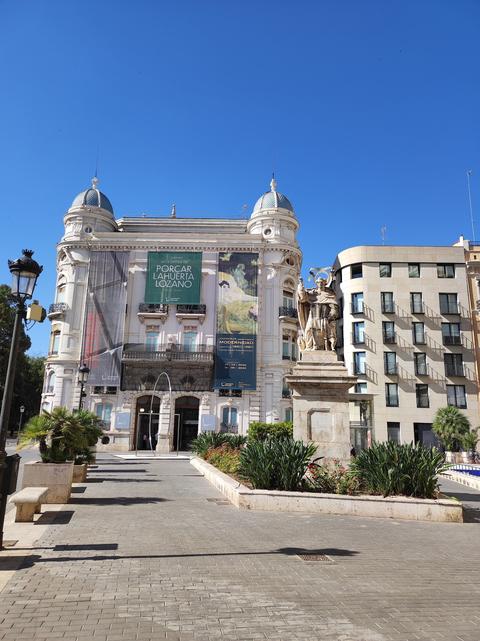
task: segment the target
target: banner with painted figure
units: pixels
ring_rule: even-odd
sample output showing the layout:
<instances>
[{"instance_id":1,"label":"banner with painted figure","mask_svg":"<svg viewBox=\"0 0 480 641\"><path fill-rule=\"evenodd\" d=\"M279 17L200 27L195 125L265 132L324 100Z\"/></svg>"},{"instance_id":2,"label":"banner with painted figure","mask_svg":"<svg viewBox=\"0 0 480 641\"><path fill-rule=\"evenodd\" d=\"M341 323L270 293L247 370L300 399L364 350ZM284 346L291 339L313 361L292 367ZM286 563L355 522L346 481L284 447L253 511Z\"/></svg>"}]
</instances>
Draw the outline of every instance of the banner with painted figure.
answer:
<instances>
[{"instance_id":1,"label":"banner with painted figure","mask_svg":"<svg viewBox=\"0 0 480 641\"><path fill-rule=\"evenodd\" d=\"M145 303L182 304L200 304L202 257L202 252L148 252L148 260L145 296Z\"/></svg>"},{"instance_id":2,"label":"banner with painted figure","mask_svg":"<svg viewBox=\"0 0 480 641\"><path fill-rule=\"evenodd\" d=\"M217 323L215 377L214 387L222 389L237 389L252 390L256 389L256 344L258 309L258 254L242 252L221 252L218 259L217 308Z\"/></svg>"},{"instance_id":3,"label":"banner with painted figure","mask_svg":"<svg viewBox=\"0 0 480 641\"><path fill-rule=\"evenodd\" d=\"M121 368L125 313L126 308L129 252L115 252L93 251L91 257L88 282L83 347L83 361L87 363L90 369L88 384L98 386L120 386Z\"/></svg>"}]
</instances>

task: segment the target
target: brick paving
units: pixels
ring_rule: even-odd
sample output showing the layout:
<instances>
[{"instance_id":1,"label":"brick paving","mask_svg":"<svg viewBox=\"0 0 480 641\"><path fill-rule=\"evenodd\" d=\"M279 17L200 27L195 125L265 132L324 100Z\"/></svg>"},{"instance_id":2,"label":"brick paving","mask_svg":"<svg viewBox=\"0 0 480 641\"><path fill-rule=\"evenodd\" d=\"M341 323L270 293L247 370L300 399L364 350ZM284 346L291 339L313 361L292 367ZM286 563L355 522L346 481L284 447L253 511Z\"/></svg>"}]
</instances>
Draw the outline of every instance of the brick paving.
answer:
<instances>
[{"instance_id":1,"label":"brick paving","mask_svg":"<svg viewBox=\"0 0 480 641\"><path fill-rule=\"evenodd\" d=\"M0 640L67 639L73 641L181 640L204 641L246 641L255 639L345 641L480 641L480 523L438 524L327 516L240 511L224 502L223 497L185 461L126 461L104 458L97 469L89 473L93 481L77 488L70 505L27 554L22 568L16 572L0 594ZM331 560L304 561L297 553L326 554Z\"/></svg>"}]
</instances>

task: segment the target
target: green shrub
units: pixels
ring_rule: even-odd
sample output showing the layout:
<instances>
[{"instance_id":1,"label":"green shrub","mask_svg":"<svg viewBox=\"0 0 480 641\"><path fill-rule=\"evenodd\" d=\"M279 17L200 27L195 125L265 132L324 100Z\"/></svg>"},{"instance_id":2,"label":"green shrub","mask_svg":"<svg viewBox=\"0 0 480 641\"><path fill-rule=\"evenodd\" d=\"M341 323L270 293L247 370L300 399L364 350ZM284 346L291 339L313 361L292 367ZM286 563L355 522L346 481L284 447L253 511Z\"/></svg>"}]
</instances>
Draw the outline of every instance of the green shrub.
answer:
<instances>
[{"instance_id":1,"label":"green shrub","mask_svg":"<svg viewBox=\"0 0 480 641\"><path fill-rule=\"evenodd\" d=\"M450 406L441 408L436 412L432 426L432 430L437 436L441 442L446 451L459 452L462 443L462 439L470 430L470 423L467 417L457 408L453 406Z\"/></svg>"},{"instance_id":2,"label":"green shrub","mask_svg":"<svg viewBox=\"0 0 480 641\"><path fill-rule=\"evenodd\" d=\"M396 495L403 495L424 498L435 498L438 490L437 476L449 467L444 461L443 454L434 448L430 449L424 447L420 444L398 444L394 442L375 443L368 449L362 451L351 461L350 468L351 472L358 480L364 490L369 494Z\"/></svg>"},{"instance_id":3,"label":"green shrub","mask_svg":"<svg viewBox=\"0 0 480 641\"><path fill-rule=\"evenodd\" d=\"M476 450L477 444L479 440L479 429L478 427L463 435L461 441L462 449L466 452L475 452Z\"/></svg>"},{"instance_id":4,"label":"green shrub","mask_svg":"<svg viewBox=\"0 0 480 641\"><path fill-rule=\"evenodd\" d=\"M232 448L238 448L245 444L246 440L247 440L245 436L221 432L220 433L214 432L205 432L199 434L197 438L193 440L191 446L194 453L203 458L204 458L209 449L216 448L227 442Z\"/></svg>"},{"instance_id":5,"label":"green shrub","mask_svg":"<svg viewBox=\"0 0 480 641\"><path fill-rule=\"evenodd\" d=\"M262 441L268 438L293 438L293 422L266 423L262 422L253 422L249 424L248 435L248 441Z\"/></svg>"},{"instance_id":6,"label":"green shrub","mask_svg":"<svg viewBox=\"0 0 480 641\"><path fill-rule=\"evenodd\" d=\"M205 459L221 471L227 474L235 475L238 471L240 463L240 448L232 448L227 442L218 447L209 449L205 455Z\"/></svg>"},{"instance_id":7,"label":"green shrub","mask_svg":"<svg viewBox=\"0 0 480 641\"><path fill-rule=\"evenodd\" d=\"M335 462L333 468L313 463L308 464L307 472L304 481L305 489L316 492L353 495L359 493L360 489L360 483L354 473L349 469L340 465L339 462Z\"/></svg>"},{"instance_id":8,"label":"green shrub","mask_svg":"<svg viewBox=\"0 0 480 641\"><path fill-rule=\"evenodd\" d=\"M316 450L315 444L305 444L301 441L295 441L291 438L280 438L270 437L265 440L249 440L245 448L241 451L239 473L243 478L250 482L254 489L271 489L293 491L299 490L309 462Z\"/></svg>"},{"instance_id":9,"label":"green shrub","mask_svg":"<svg viewBox=\"0 0 480 641\"><path fill-rule=\"evenodd\" d=\"M75 459L77 453L87 447L87 438L81 418L63 407L56 407L50 412L45 412L30 419L22 431L20 438L20 448L25 447L35 441L39 443L39 452L44 463L62 463Z\"/></svg>"}]
</instances>

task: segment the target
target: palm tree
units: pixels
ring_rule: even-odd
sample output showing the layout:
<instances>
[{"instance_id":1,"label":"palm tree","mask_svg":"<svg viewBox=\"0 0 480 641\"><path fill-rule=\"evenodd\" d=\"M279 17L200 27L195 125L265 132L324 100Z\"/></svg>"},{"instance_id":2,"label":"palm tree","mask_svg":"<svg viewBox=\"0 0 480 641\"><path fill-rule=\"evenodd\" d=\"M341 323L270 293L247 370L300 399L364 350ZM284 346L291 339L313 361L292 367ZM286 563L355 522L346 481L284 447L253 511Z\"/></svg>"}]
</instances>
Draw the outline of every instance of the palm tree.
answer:
<instances>
[{"instance_id":1,"label":"palm tree","mask_svg":"<svg viewBox=\"0 0 480 641\"><path fill-rule=\"evenodd\" d=\"M468 418L457 408L453 406L438 409L431 427L443 445L446 451L459 451L463 438L470 430L470 423Z\"/></svg>"}]
</instances>

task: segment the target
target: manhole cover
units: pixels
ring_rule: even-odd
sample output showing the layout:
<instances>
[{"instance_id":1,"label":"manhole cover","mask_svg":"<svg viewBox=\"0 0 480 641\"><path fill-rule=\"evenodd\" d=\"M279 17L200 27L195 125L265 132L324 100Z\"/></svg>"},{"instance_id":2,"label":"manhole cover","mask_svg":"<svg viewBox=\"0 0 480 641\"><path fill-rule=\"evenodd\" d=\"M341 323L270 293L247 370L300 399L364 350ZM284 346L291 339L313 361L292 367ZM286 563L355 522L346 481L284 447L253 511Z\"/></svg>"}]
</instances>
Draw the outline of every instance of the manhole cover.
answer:
<instances>
[{"instance_id":1,"label":"manhole cover","mask_svg":"<svg viewBox=\"0 0 480 641\"><path fill-rule=\"evenodd\" d=\"M305 561L312 561L317 562L332 563L334 562L332 558L324 554L298 554L297 556L301 559Z\"/></svg>"}]
</instances>

